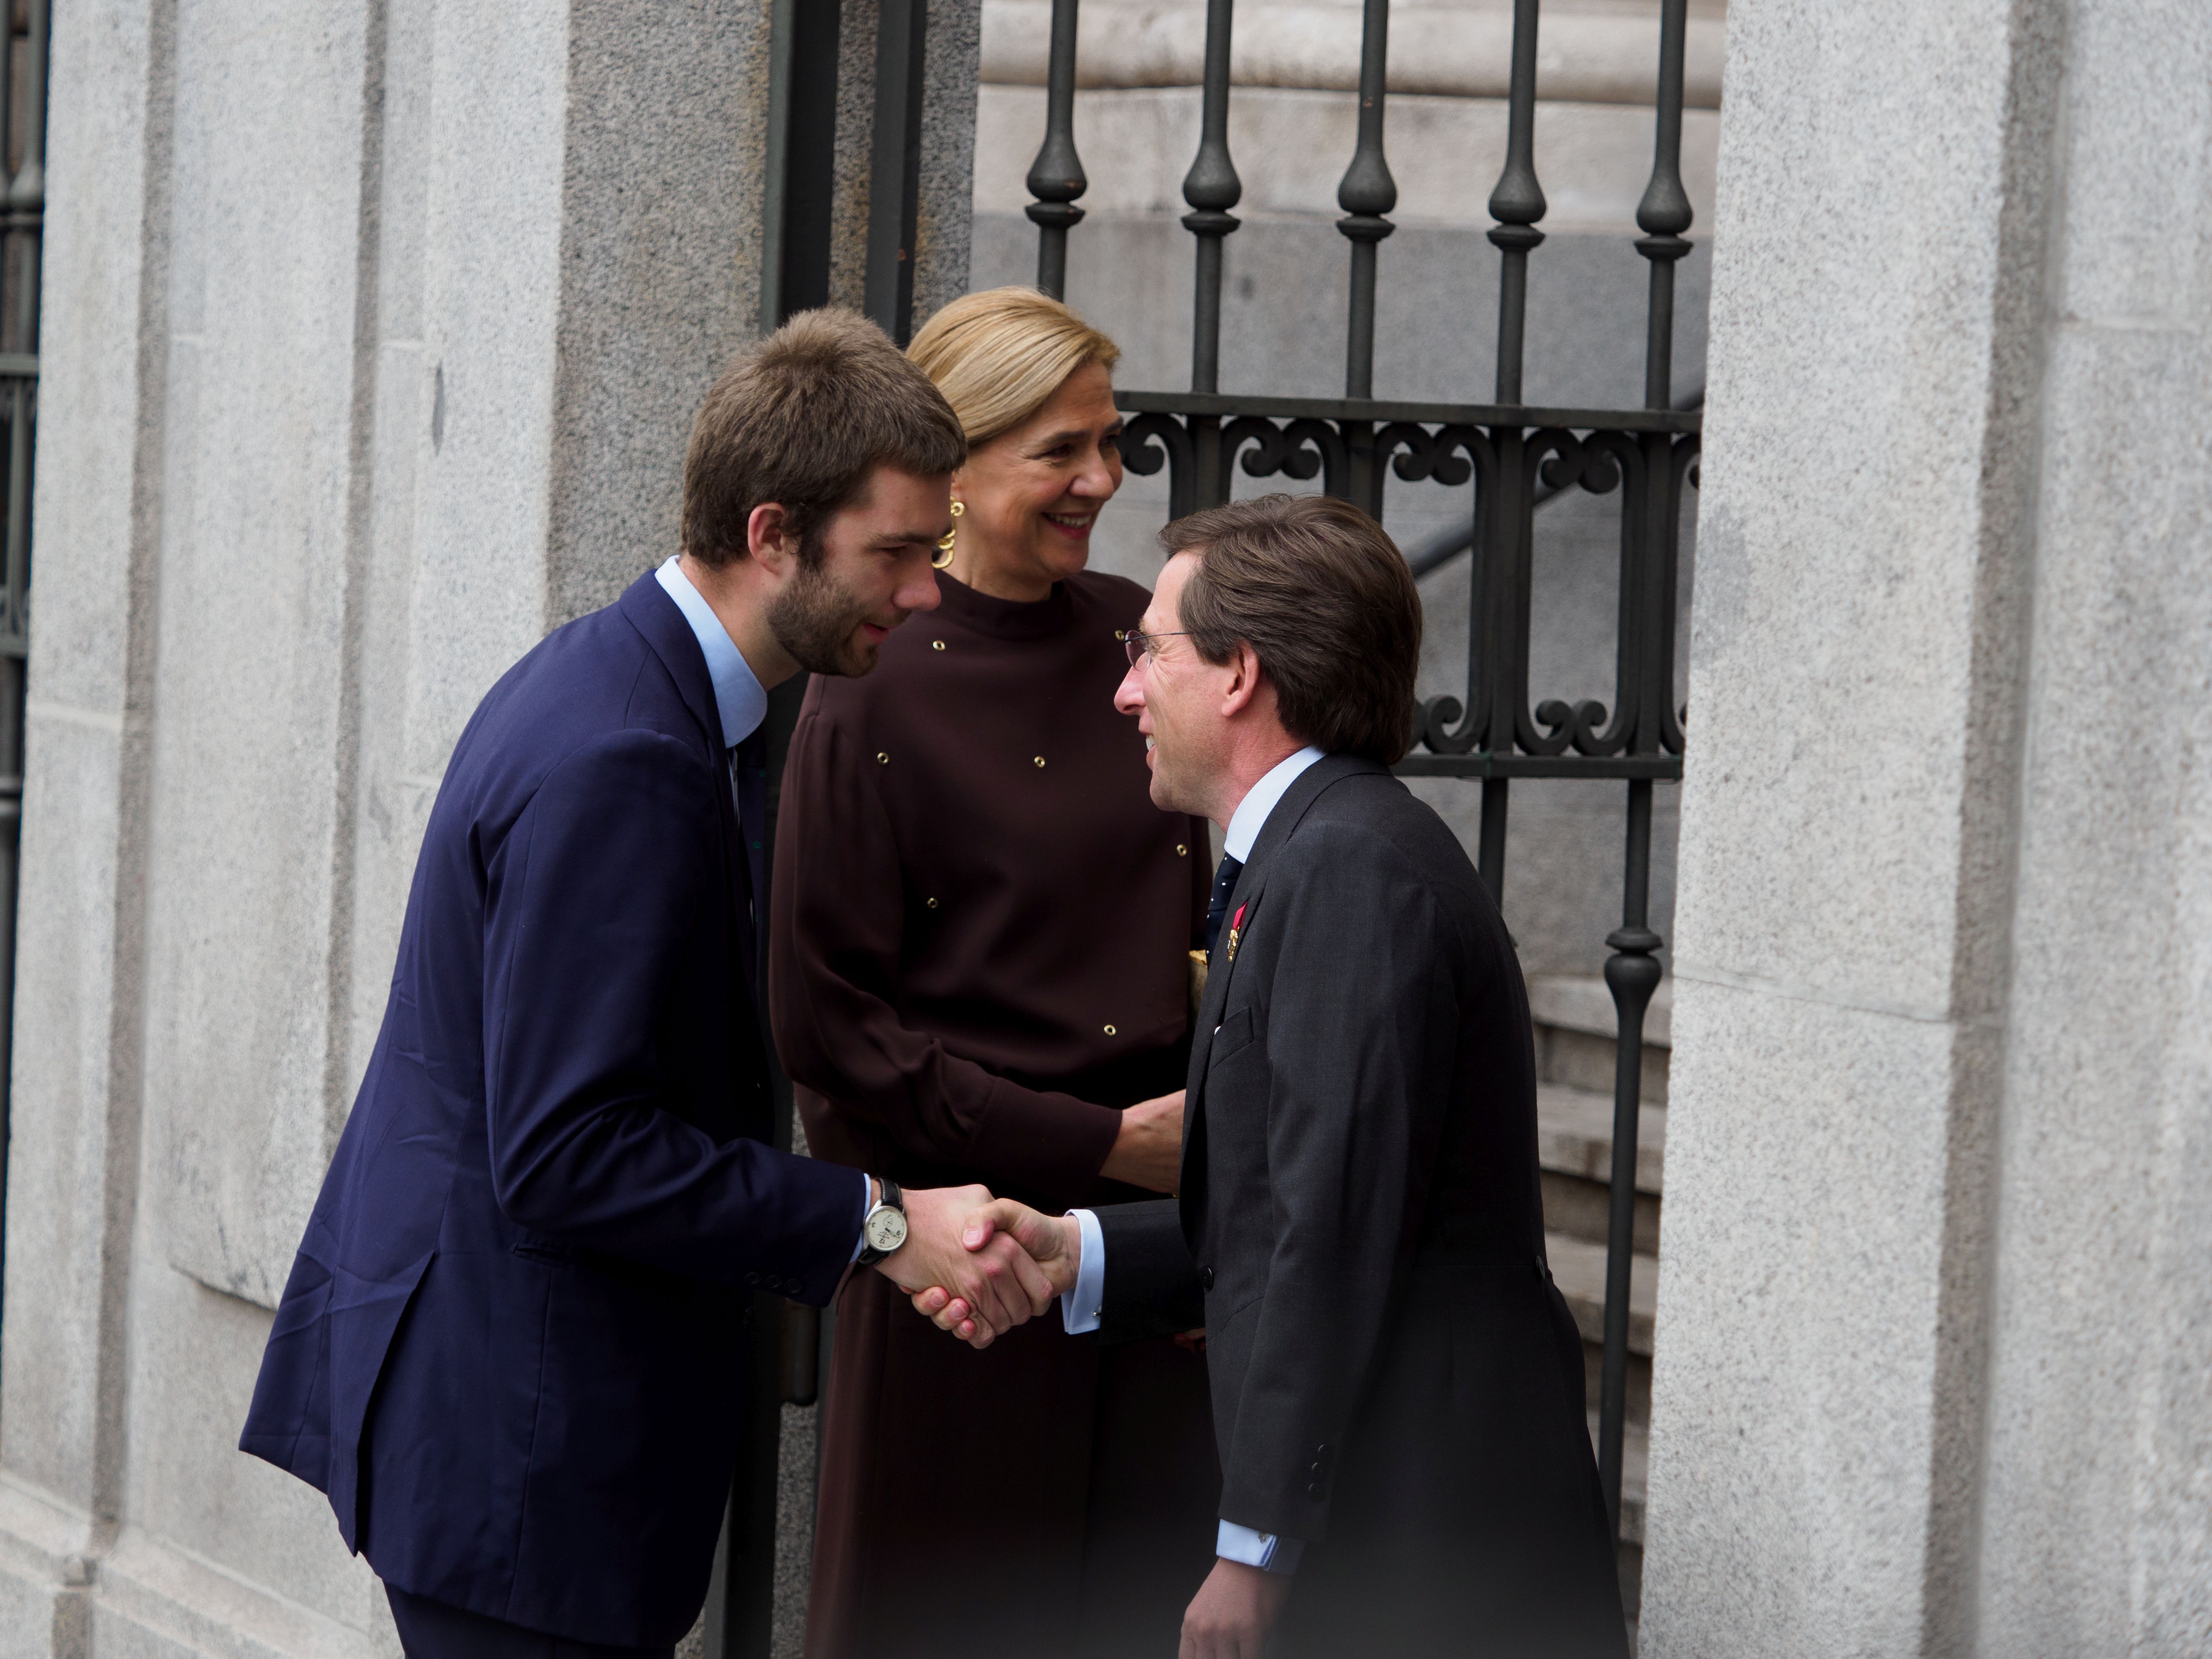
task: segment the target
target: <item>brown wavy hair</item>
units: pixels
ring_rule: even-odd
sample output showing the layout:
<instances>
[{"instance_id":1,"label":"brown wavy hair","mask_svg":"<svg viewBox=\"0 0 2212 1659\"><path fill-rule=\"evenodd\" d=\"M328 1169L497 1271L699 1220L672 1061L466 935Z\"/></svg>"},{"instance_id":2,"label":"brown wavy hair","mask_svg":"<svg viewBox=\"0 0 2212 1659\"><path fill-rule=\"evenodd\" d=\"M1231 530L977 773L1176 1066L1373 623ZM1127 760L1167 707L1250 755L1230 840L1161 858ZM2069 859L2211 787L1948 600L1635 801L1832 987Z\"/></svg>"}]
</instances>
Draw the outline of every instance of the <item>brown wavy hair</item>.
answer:
<instances>
[{"instance_id":1,"label":"brown wavy hair","mask_svg":"<svg viewBox=\"0 0 2212 1659\"><path fill-rule=\"evenodd\" d=\"M1249 642L1276 690L1280 719L1290 733L1330 753L1358 755L1389 766L1402 758L1412 741L1423 614L1419 595L1404 558L1380 526L1356 507L1334 497L1273 495L1200 512L1170 524L1159 536L1168 555L1192 551L1199 562L1180 597L1180 623L1203 659L1216 665L1226 661L1240 641Z\"/></svg>"},{"instance_id":2,"label":"brown wavy hair","mask_svg":"<svg viewBox=\"0 0 2212 1659\"><path fill-rule=\"evenodd\" d=\"M817 529L830 516L855 499L879 465L924 477L951 473L966 459L966 442L951 406L927 378L875 324L849 310L825 308L799 313L732 363L710 389L696 419L685 460L682 514L682 546L705 564L716 568L747 554L749 515L757 505L781 503L805 562L821 556Z\"/></svg>"}]
</instances>

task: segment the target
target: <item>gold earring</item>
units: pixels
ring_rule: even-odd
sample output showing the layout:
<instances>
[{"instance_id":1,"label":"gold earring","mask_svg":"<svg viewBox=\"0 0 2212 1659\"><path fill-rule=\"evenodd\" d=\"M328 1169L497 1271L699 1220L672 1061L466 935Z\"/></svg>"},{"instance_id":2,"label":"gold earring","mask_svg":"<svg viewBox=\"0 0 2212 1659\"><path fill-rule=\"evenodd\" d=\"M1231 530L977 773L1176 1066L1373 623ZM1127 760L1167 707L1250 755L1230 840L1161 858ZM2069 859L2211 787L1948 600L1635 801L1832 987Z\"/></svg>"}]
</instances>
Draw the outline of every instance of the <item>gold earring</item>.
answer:
<instances>
[{"instance_id":1,"label":"gold earring","mask_svg":"<svg viewBox=\"0 0 2212 1659\"><path fill-rule=\"evenodd\" d=\"M957 525L936 543L937 555L932 561L933 568L940 570L948 568L951 563L957 537ZM964 503L955 499L950 505L951 516L956 520L964 514Z\"/></svg>"}]
</instances>

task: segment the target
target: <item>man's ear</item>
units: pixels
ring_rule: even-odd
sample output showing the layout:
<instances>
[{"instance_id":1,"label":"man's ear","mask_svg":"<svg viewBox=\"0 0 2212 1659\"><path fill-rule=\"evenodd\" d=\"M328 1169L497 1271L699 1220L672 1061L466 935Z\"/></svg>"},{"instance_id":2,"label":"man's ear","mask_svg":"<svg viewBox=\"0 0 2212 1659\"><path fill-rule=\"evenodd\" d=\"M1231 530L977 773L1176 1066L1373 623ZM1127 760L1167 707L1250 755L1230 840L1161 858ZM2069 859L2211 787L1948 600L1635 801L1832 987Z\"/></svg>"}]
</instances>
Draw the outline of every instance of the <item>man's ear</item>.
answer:
<instances>
[{"instance_id":1,"label":"man's ear","mask_svg":"<svg viewBox=\"0 0 2212 1659\"><path fill-rule=\"evenodd\" d=\"M1256 653L1249 641L1238 641L1225 666L1231 670L1231 677L1223 694L1222 711L1225 717L1233 718L1242 714L1259 695L1261 669Z\"/></svg>"},{"instance_id":2,"label":"man's ear","mask_svg":"<svg viewBox=\"0 0 2212 1659\"><path fill-rule=\"evenodd\" d=\"M780 578L798 562L799 538L790 533L786 509L781 503L770 502L757 506L749 515L747 527L748 550L750 556L770 574Z\"/></svg>"}]
</instances>

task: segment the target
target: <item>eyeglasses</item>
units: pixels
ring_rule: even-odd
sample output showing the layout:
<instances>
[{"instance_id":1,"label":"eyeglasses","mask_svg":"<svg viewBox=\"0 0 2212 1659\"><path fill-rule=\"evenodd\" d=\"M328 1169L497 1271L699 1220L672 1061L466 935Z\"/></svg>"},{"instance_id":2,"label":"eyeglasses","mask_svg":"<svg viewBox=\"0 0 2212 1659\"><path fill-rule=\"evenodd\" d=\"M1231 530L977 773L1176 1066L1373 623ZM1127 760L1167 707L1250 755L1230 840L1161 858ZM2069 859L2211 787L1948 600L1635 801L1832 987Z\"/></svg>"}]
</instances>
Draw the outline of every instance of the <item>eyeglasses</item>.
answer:
<instances>
[{"instance_id":1,"label":"eyeglasses","mask_svg":"<svg viewBox=\"0 0 2212 1659\"><path fill-rule=\"evenodd\" d=\"M1188 629L1146 635L1137 629L1116 629L1115 637L1123 642L1127 660L1132 668L1139 665L1146 656L1157 656L1158 642L1164 638L1188 636Z\"/></svg>"}]
</instances>

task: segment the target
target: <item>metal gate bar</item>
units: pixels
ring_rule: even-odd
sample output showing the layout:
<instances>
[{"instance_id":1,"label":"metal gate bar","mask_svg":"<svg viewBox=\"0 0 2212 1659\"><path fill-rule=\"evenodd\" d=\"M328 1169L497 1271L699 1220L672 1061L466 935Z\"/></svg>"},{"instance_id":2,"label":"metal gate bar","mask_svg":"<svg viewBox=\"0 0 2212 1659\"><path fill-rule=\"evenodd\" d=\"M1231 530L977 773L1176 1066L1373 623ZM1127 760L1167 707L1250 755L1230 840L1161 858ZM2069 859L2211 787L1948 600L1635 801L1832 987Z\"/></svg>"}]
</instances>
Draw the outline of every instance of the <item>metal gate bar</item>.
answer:
<instances>
[{"instance_id":1,"label":"metal gate bar","mask_svg":"<svg viewBox=\"0 0 2212 1659\"><path fill-rule=\"evenodd\" d=\"M1615 1534L1620 1530L1637 1143L1639 1126L1642 1036L1646 1012L1663 973L1655 954L1663 942L1648 926L1652 781L1638 778L1628 782L1622 927L1608 935L1604 976L1616 1006L1618 1031L1601 1398L1600 1474ZM1633 562L1638 583L1632 588L1625 561L1620 598L1622 639L1637 638L1643 647L1632 665L1623 656L1622 681L1636 674L1636 747L1680 754L1684 738L1672 696L1681 483L1695 450L1647 432L1638 440L1645 479L1665 478L1668 488L1644 489L1640 539L1649 556ZM1637 214L1644 235L1635 245L1650 264L1645 404L1654 410L1670 407L1675 268L1691 246L1680 235L1692 223L1692 212L1679 174L1687 0L1662 0L1654 169Z\"/></svg>"},{"instance_id":2,"label":"metal gate bar","mask_svg":"<svg viewBox=\"0 0 2212 1659\"><path fill-rule=\"evenodd\" d=\"M880 0L878 12L876 76L863 309L902 347L911 333L915 258L919 215L921 119L924 102L927 0Z\"/></svg>"},{"instance_id":3,"label":"metal gate bar","mask_svg":"<svg viewBox=\"0 0 2212 1659\"><path fill-rule=\"evenodd\" d=\"M1418 714L1419 752L1400 764L1401 775L1479 779L1483 791L1476 863L1493 896L1503 899L1510 781L1516 776L1622 780L1628 787L1621 927L1608 935L1605 975L1619 1018L1598 1457L1607 1504L1619 1536L1643 1024L1662 971L1649 919L1652 784L1680 778L1684 733L1672 694L1680 512L1694 478L1702 411L1670 406L1674 273L1692 217L1679 172L1687 0L1662 0L1653 173L1638 212L1638 251L1650 263L1644 407L1639 410L1532 409L1522 402L1529 255L1542 244L1546 202L1534 162L1540 0L1515 0L1506 161L1488 203L1500 264L1494 402L1462 405L1376 400L1372 385L1377 252L1397 197L1384 152L1389 0L1364 0L1357 145L1339 190L1340 231L1352 242L1345 399L1224 394L1219 389L1221 261L1241 190L1227 142L1233 0L1208 0L1200 147L1182 186L1195 252L1190 392L1120 391L1125 464L1141 477L1167 468L1171 517L1229 499L1233 465L1254 477L1322 478L1323 488L1382 517L1385 465L1403 480L1474 484L1468 658L1465 696L1432 698ZM1570 487L1622 495L1619 633L1613 702L1528 702L1534 509ZM1039 287L1065 295L1068 231L1080 221L1085 180L1073 133L1079 0L1054 0L1045 140L1030 174L1030 218L1039 226Z\"/></svg>"},{"instance_id":4,"label":"metal gate bar","mask_svg":"<svg viewBox=\"0 0 2212 1659\"><path fill-rule=\"evenodd\" d=\"M1085 216L1074 202L1088 187L1072 135L1078 16L1077 0L1054 0L1048 64L1046 139L1024 181L1035 198L1026 210L1027 216L1040 227L1037 288L1054 298L1064 298L1067 231Z\"/></svg>"}]
</instances>

